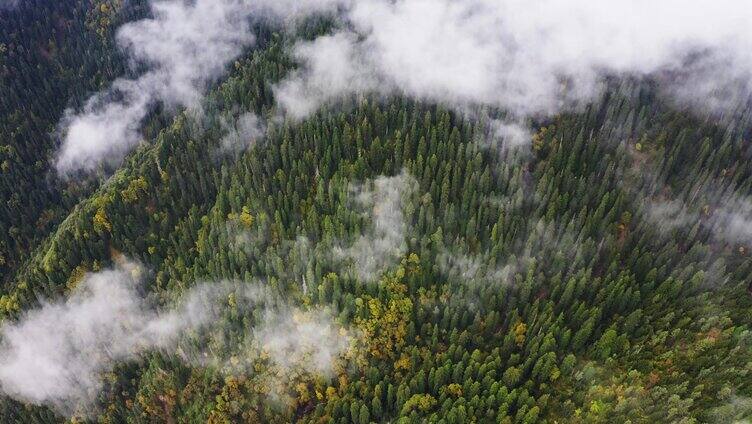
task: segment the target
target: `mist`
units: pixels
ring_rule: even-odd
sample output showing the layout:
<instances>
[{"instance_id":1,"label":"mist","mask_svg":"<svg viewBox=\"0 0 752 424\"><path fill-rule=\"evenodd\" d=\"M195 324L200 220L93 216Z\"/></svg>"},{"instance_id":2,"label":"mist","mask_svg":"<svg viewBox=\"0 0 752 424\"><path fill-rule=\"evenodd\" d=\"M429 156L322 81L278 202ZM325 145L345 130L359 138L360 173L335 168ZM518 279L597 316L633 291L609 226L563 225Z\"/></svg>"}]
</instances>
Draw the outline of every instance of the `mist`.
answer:
<instances>
[{"instance_id":1,"label":"mist","mask_svg":"<svg viewBox=\"0 0 752 424\"><path fill-rule=\"evenodd\" d=\"M752 198L736 191L732 185L725 185L717 181L711 180L703 184L696 185L691 192L685 195L671 196L656 196L655 191L669 191L665 186L657 185L658 189L654 189L653 193L644 194L644 206L648 219L655 223L661 230L666 232L681 228L691 229L695 226L706 229L713 240L724 243L748 245L752 244Z\"/></svg>"},{"instance_id":2,"label":"mist","mask_svg":"<svg viewBox=\"0 0 752 424\"><path fill-rule=\"evenodd\" d=\"M646 160L635 154L634 150L627 148L631 165L618 180L622 188L633 196L649 225L663 233L670 233L677 230L686 231L688 237L702 239L713 243L744 246L752 245L752 198L743 186L739 186L734 175L735 170L724 171L719 175L708 175L692 170L684 170L683 180L691 182L681 189L673 186L659 168L660 163L654 159ZM716 259L709 255L711 261Z\"/></svg>"},{"instance_id":3,"label":"mist","mask_svg":"<svg viewBox=\"0 0 752 424\"><path fill-rule=\"evenodd\" d=\"M652 77L658 74L671 76L665 89L678 101L686 104L699 95L706 99L700 106L717 110L750 99L749 78L752 74L752 35L747 24L752 18L752 9L744 2L729 0L602 2L583 0L564 2L549 0L526 1L466 0L354 0L343 1L340 31L313 40L296 43L293 53L303 66L276 87L278 102L294 117L304 117L321 105L349 94L368 92L384 95L403 95L460 108L487 106L499 108L516 117L547 116L585 104L601 93L606 76ZM735 96L730 100L727 92L733 88ZM702 94L690 90L700 87Z\"/></svg>"},{"instance_id":4,"label":"mist","mask_svg":"<svg viewBox=\"0 0 752 424\"><path fill-rule=\"evenodd\" d=\"M305 1L237 0L155 1L150 2L154 17L123 25L117 32L117 43L134 64L146 69L137 79L117 79L108 90L94 95L80 111L68 111L61 124L62 145L54 164L60 174L94 170L103 162L116 163L139 143L141 123L154 106L199 108L205 88L224 73L227 65L255 42L249 23L252 18L266 21L284 31L294 31L294 22L319 13L336 14L337 30L309 41L298 41L290 52L301 66L273 88L279 108L291 119L302 119L326 104L354 94L403 95L466 111L480 106L502 109L510 120L495 126L513 147L529 142L527 129L517 124L529 117L548 116L586 104L601 94L608 76L653 77L662 82L662 91L679 104L722 116L749 104L752 97L752 33L748 30L752 9L744 1L718 0L605 3L591 0L526 2L519 0L313 0Z\"/></svg>"},{"instance_id":5,"label":"mist","mask_svg":"<svg viewBox=\"0 0 752 424\"><path fill-rule=\"evenodd\" d=\"M86 275L65 300L43 302L39 308L28 311L16 322L5 322L0 329L0 388L3 393L21 401L46 405L67 416L86 415L94 408L97 397L103 388L103 374L113 369L118 363L137 360L147 354L155 352L175 356L190 366L210 366L229 373L254 373L253 362L263 356L275 367L274 380L280 384L290 379L293 372L307 372L319 375L330 375L334 362L348 346L348 336L332 319L327 310L314 308L303 310L280 298L263 285L251 283L207 283L198 285L181 295L171 306L159 308L143 294L142 279L143 270L137 263L123 262L115 268ZM237 343L221 346L216 341L226 342L223 323L229 310L258 318L257 325L247 331Z\"/></svg>"},{"instance_id":6,"label":"mist","mask_svg":"<svg viewBox=\"0 0 752 424\"><path fill-rule=\"evenodd\" d=\"M527 258L518 259L515 257L510 259L509 263L502 266L495 265L491 265L491 260L484 255L471 255L464 253L446 251L441 253L437 258L437 264L439 268L451 281L455 281L468 286L472 285L483 286L496 285L498 286L509 285L513 282L514 275L524 267Z\"/></svg>"},{"instance_id":7,"label":"mist","mask_svg":"<svg viewBox=\"0 0 752 424\"><path fill-rule=\"evenodd\" d=\"M408 222L410 199L417 189L417 181L404 170L401 174L392 177L382 176L361 185L353 184L350 188L350 196L356 207L363 211L362 215L371 222L352 243L345 247L339 246L334 248L333 255L335 259L352 265L358 278L364 282L374 282L387 269L398 262L405 254L407 250L406 236L411 228Z\"/></svg>"},{"instance_id":8,"label":"mist","mask_svg":"<svg viewBox=\"0 0 752 424\"><path fill-rule=\"evenodd\" d=\"M221 119L221 124L226 134L222 139L220 145L220 151L223 153L233 153L242 151L253 145L266 134L266 123L256 114L249 112L241 114L235 118L225 119Z\"/></svg>"},{"instance_id":9,"label":"mist","mask_svg":"<svg viewBox=\"0 0 752 424\"><path fill-rule=\"evenodd\" d=\"M55 162L56 169L62 174L77 170L92 171L103 161L117 162L140 141L139 126L155 104L162 103L166 108L185 107L198 107L202 94L208 83L222 74L227 63L240 55L245 47L253 43L254 37L250 31L243 2L238 0L198 0L194 3L179 1L153 1L149 3L154 17L126 24L119 28L116 38L119 48L125 51L133 64L146 66L148 70L136 79L117 79L108 91L94 95L80 112L68 111L62 124L64 135L62 145Z\"/></svg>"},{"instance_id":10,"label":"mist","mask_svg":"<svg viewBox=\"0 0 752 424\"><path fill-rule=\"evenodd\" d=\"M252 17L287 24L309 15L326 11L337 5L333 0L319 0L302 2L262 0L197 0L190 2L179 0L150 0L152 17L125 24L117 30L116 39L118 47L125 52L134 70L144 70L137 78L119 78L106 90L92 96L81 110L68 110L60 124L62 143L55 160L55 167L62 176L73 172L95 170L102 163L117 163L140 142L140 128L147 115L158 103L170 111L182 107L200 110L204 93L209 86L226 72L227 65L255 43L255 38L250 25Z\"/></svg>"}]
</instances>

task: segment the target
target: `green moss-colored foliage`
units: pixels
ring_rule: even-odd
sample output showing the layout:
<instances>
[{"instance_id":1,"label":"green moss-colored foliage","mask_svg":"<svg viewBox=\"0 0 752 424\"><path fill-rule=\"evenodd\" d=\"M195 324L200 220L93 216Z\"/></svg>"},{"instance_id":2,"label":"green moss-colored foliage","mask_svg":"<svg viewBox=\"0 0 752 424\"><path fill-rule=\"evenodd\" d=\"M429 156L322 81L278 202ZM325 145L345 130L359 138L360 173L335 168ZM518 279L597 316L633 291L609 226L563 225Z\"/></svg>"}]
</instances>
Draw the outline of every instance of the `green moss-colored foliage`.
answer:
<instances>
[{"instance_id":1,"label":"green moss-colored foliage","mask_svg":"<svg viewBox=\"0 0 752 424\"><path fill-rule=\"evenodd\" d=\"M446 109L401 98L349 98L341 107L324 109L304 121L272 124L264 140L236 155L220 155L221 115L231 110L249 110L261 116L274 115L272 84L294 66L282 48L292 40L262 31L257 49L246 54L206 97L202 123L188 113L150 116L145 143L109 179L88 184L58 181L51 190L41 176L54 144L47 134L66 106L122 72L109 29L121 14L140 14L139 2L82 1L67 9L45 1L44 12L23 8L8 34L0 34L0 93L0 129L3 201L0 208L1 317L14 320L44 297L62 296L76 285L84 271L104 266L121 253L148 266L147 291L158 302L169 302L199 281L260 280L295 303L327 306L336 311L338 321L360 336L347 366L326 377L302 376L285 389L293 401L280 407L257 374L228 376L209 367L189 366L166 354L151 353L136 363L122 364L110 376L94 420L105 422L401 422L410 423L699 422L749 419L752 390L750 248L744 240L719 237L709 218L717 206L716 192L750 195L752 167L747 158L749 132L698 120L657 100L649 88L625 82L612 87L607 96L575 114L565 114L538 125L529 150L499 151L483 147L484 125ZM404 215L407 224L405 256L368 284L344 270L330 254L338 242L355 240L370 223L353 208L349 188L352 183L405 172L415 178L418 188ZM1 422L54 422L64 420L49 409L4 398L0 402ZM37 57L33 65L20 60L19 49L40 44L54 18L73 34L50 51L52 63ZM657 219L652 205L668 199L686 203L685 222L669 228ZM449 257L475 263L470 273L453 273L444 266ZM238 316L227 318L227 328L239 331L252 324ZM34 96L21 96L31 85L40 91Z\"/></svg>"}]
</instances>

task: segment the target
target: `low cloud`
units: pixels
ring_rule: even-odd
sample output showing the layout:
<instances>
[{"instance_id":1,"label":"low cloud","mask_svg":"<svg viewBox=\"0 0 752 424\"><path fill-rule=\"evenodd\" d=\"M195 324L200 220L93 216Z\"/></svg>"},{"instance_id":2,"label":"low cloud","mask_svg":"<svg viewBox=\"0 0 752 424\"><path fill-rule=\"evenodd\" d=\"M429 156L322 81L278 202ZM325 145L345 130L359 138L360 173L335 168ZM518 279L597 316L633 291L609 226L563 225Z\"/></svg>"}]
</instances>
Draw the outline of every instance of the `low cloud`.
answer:
<instances>
[{"instance_id":1,"label":"low cloud","mask_svg":"<svg viewBox=\"0 0 752 424\"><path fill-rule=\"evenodd\" d=\"M349 347L349 339L343 329L333 324L330 313L321 310L313 311L290 310L283 314L278 311L266 311L263 323L254 332L254 337L284 376L289 376L304 364L305 370L327 376L333 376L335 360Z\"/></svg>"},{"instance_id":2,"label":"low cloud","mask_svg":"<svg viewBox=\"0 0 752 424\"><path fill-rule=\"evenodd\" d=\"M153 99L148 93L148 84L141 84L141 81L132 81L118 80L113 86L113 92L94 96L89 100L80 114L74 114L68 110L62 122L65 133L65 139L56 159L55 168L62 174L77 170L95 170L102 162L115 163L120 160L140 141L140 123L146 115ZM122 100L117 102L109 102L115 92L120 93ZM141 89L135 88L143 85L147 85Z\"/></svg>"},{"instance_id":3,"label":"low cloud","mask_svg":"<svg viewBox=\"0 0 752 424\"><path fill-rule=\"evenodd\" d=\"M226 119L221 122L223 129L227 132L221 141L220 148L222 152L229 153L240 152L252 146L266 134L266 124L264 120L254 113L249 112L238 115L236 118Z\"/></svg>"},{"instance_id":4,"label":"low cloud","mask_svg":"<svg viewBox=\"0 0 752 424\"><path fill-rule=\"evenodd\" d=\"M304 68L296 71L288 78L275 87L275 98L288 115L298 120L315 112L322 104L351 94L376 91L381 82L379 77L370 66L368 56L362 52L358 44L356 33L342 32L332 35L320 37L313 41L298 43L293 49L293 56L304 63Z\"/></svg>"},{"instance_id":5,"label":"low cloud","mask_svg":"<svg viewBox=\"0 0 752 424\"><path fill-rule=\"evenodd\" d=\"M509 263L502 266L494 265L488 256L483 254L471 255L466 253L452 252L441 252L437 258L437 264L442 272L451 281L460 283L467 286L483 287L494 286L505 286L513 283L513 279L515 274L521 271L529 260L529 258L518 259L515 257L509 259Z\"/></svg>"},{"instance_id":6,"label":"low cloud","mask_svg":"<svg viewBox=\"0 0 752 424\"><path fill-rule=\"evenodd\" d=\"M79 170L89 171L94 169L103 161L117 162L140 141L139 126L155 104L162 103L168 108L181 107L198 107L204 90L209 83L223 73L228 62L239 56L245 47L253 43L254 37L250 31L245 3L239 0L197 0L191 3L175 0L150 2L153 17L123 25L117 32L117 41L120 48L126 51L134 65L144 66L149 70L135 79L117 79L110 89L91 98L81 112L69 111L63 123L63 142L55 164L61 174Z\"/></svg>"},{"instance_id":7,"label":"low cloud","mask_svg":"<svg viewBox=\"0 0 752 424\"><path fill-rule=\"evenodd\" d=\"M530 117L548 116L590 102L603 90L607 76L654 77L674 100L720 115L749 106L752 95L752 36L748 29L752 8L737 0L666 0L656 4L646 0L618 3L577 0L564 3L551 0L522 1L518 0L316 0L312 1L234 0L151 0L154 17L123 25L117 32L118 44L144 72L138 78L117 80L108 91L94 95L81 111L69 111L61 125L62 147L54 163L60 173L95 169L101 162L117 162L139 142L139 126L156 103L168 107L197 107L208 84L225 72L225 66L255 42L249 22L254 19L274 23L291 32L300 20L321 13L336 15L334 33L295 43L292 54L302 65L274 87L279 107L293 119L305 118L324 104L357 94L404 95L469 111L479 106L502 109L508 116L498 129L511 145L525 143L528 137L516 124Z\"/></svg>"},{"instance_id":8,"label":"low cloud","mask_svg":"<svg viewBox=\"0 0 752 424\"><path fill-rule=\"evenodd\" d=\"M560 2L549 0L526 1L466 0L343 0L340 9L341 29L334 34L296 44L295 55L303 67L277 86L277 99L293 117L305 116L323 104L348 94L370 92L388 95L396 93L460 108L477 105L497 107L517 117L549 115L591 101L602 89L608 75L653 76L657 74L673 76L671 90L679 96L684 89L701 88L718 100L712 107L720 106L730 98L721 94L730 87L736 87L734 103L750 99L750 84L737 84L752 77L752 36L747 27L752 11L746 4L734 0L662 1L657 4L646 0L618 3L583 0Z\"/></svg>"},{"instance_id":9,"label":"low cloud","mask_svg":"<svg viewBox=\"0 0 752 424\"><path fill-rule=\"evenodd\" d=\"M461 288L450 300L467 306L472 309L481 308L486 302L481 296L487 295L489 288L511 287L519 290L526 278L543 273L548 277L561 276L568 278L601 254L604 241L596 242L572 231L574 222L563 223L542 219L518 233L509 246L508 250L501 252L493 250L472 250L461 240L445 246L440 239L434 267L452 285ZM543 262L548 265L544 268L537 266ZM489 199L496 203L500 199ZM536 287L542 291L546 288ZM508 206L513 207L512 202Z\"/></svg>"},{"instance_id":10,"label":"low cloud","mask_svg":"<svg viewBox=\"0 0 752 424\"><path fill-rule=\"evenodd\" d=\"M752 57L747 53L746 57L737 55L734 51L708 51L689 60L682 69L669 74L668 78L663 78L663 90L680 105L687 105L695 109L701 110L721 119L724 123L734 125L733 121L744 117L749 111L752 106Z\"/></svg>"},{"instance_id":11,"label":"low cloud","mask_svg":"<svg viewBox=\"0 0 752 424\"><path fill-rule=\"evenodd\" d=\"M136 278L131 274L139 272L135 264L87 276L65 302L44 303L40 309L28 311L18 323L7 323L1 328L2 340L0 347L0 386L5 394L34 403L48 403L62 411L70 413L74 405L84 403L93 398L101 387L100 374L112 366L115 361L132 359L143 349L162 348L172 344L183 327L201 323L206 317L188 314L185 324L175 317L180 311L163 315L149 310L137 291Z\"/></svg>"},{"instance_id":12,"label":"low cloud","mask_svg":"<svg viewBox=\"0 0 752 424\"><path fill-rule=\"evenodd\" d=\"M748 424L752 415L752 398L737 395L733 395L725 404L711 409L708 414L711 419L710 422L719 423Z\"/></svg>"},{"instance_id":13,"label":"low cloud","mask_svg":"<svg viewBox=\"0 0 752 424\"><path fill-rule=\"evenodd\" d=\"M314 242L302 235L296 238L272 241L272 222L266 214L258 214L252 226L244 226L233 220L228 221L224 229L228 236L230 248L264 264L269 276L290 283L300 284L302 293L307 294L315 276L313 272L315 262L325 263L363 282L374 282L391 267L399 263L407 252L407 239L412 230L410 223L413 208L412 203L419 183L406 171L394 176L382 176L357 184L351 184L346 194L346 207L351 208L355 221L362 221L362 226L356 236L321 240Z\"/></svg>"},{"instance_id":14,"label":"low cloud","mask_svg":"<svg viewBox=\"0 0 752 424\"><path fill-rule=\"evenodd\" d=\"M638 225L644 225L648 231L654 231L675 241L684 252L675 258L689 265L700 266L703 272L703 284L705 288L721 287L729 278L725 263L727 248L735 248L737 253L746 254L752 243L752 198L739 191L734 183L733 171L722 178L697 175L691 172L682 179L691 183L688 187L673 188L658 171L654 162L642 154L638 155L631 151L632 165L618 181L623 189L633 197L638 211Z\"/></svg>"},{"instance_id":15,"label":"low cloud","mask_svg":"<svg viewBox=\"0 0 752 424\"><path fill-rule=\"evenodd\" d=\"M521 148L530 144L532 137L530 126L519 122L501 119L494 119L489 122L489 135L488 140L489 144L499 147L506 150Z\"/></svg>"},{"instance_id":16,"label":"low cloud","mask_svg":"<svg viewBox=\"0 0 752 424\"><path fill-rule=\"evenodd\" d=\"M399 261L407 251L406 237L409 232L410 226L407 220L410 197L414 194L417 188L417 182L410 174L404 172L391 178L383 176L362 185L351 185L350 194L356 206L364 210L363 215L370 220L370 224L354 242L346 247L338 247L333 250L335 259L351 263L357 276L361 281L370 282L375 281L387 269Z\"/></svg>"},{"instance_id":17,"label":"low cloud","mask_svg":"<svg viewBox=\"0 0 752 424\"><path fill-rule=\"evenodd\" d=\"M206 88L226 71L227 64L241 55L256 40L250 25L252 18L290 23L312 14L327 12L336 6L336 2L329 0L306 1L248 0L150 0L153 17L126 24L119 28L116 36L118 45L128 56L134 68L145 70L134 79L122 78L115 81L109 89L93 96L80 111L69 110L61 123L62 145L55 160L55 168L63 175L78 171L92 171L104 162L117 163L140 142L140 127L149 112L159 103L170 110L180 107L199 109Z\"/></svg>"},{"instance_id":18,"label":"low cloud","mask_svg":"<svg viewBox=\"0 0 752 424\"><path fill-rule=\"evenodd\" d=\"M727 244L737 244L752 245L752 198L739 190L735 182L734 169L724 170L724 176L699 175L692 171L682 179L691 183L679 189L672 187L658 171L657 164L637 154L628 147L633 164L619 181L623 188L634 196L651 226L665 233L682 228L700 237L710 236L710 241Z\"/></svg>"},{"instance_id":19,"label":"low cloud","mask_svg":"<svg viewBox=\"0 0 752 424\"><path fill-rule=\"evenodd\" d=\"M251 229L232 222L228 222L225 229L230 240L229 246L232 250L251 258L258 263L263 263L268 270L269 276L290 283L299 284L301 292L305 295L309 293L309 286L315 283L312 271L313 262L316 256L316 246L306 237L300 236L293 240L283 239L273 243L271 232L271 223L267 216L258 216ZM326 258L329 254L328 250L324 248L325 253L320 256Z\"/></svg>"},{"instance_id":20,"label":"low cloud","mask_svg":"<svg viewBox=\"0 0 752 424\"><path fill-rule=\"evenodd\" d=\"M293 371L329 375L335 361L348 346L348 336L333 320L325 309L304 310L285 302L262 285L221 283L199 285L185 293L171 308L158 308L151 304L140 291L141 269L137 264L123 263L117 268L88 275L77 286L67 300L43 303L40 308L28 312L17 322L9 322L0 327L0 387L5 394L26 402L49 405L65 415L87 414L103 387L102 374L111 370L119 362L136 360L150 352L161 352L168 355L176 354L190 365L213 366L228 372L253 372L252 362L263 358L275 368L275 380L291 379ZM257 324L235 344L226 346L220 351L206 350L205 346L217 347L217 341L226 341L224 323L228 309L257 318ZM214 342L203 344L187 341L197 337ZM245 349L250 344L255 350Z\"/></svg>"},{"instance_id":21,"label":"low cloud","mask_svg":"<svg viewBox=\"0 0 752 424\"><path fill-rule=\"evenodd\" d=\"M646 197L644 206L649 219L658 224L661 229L665 231L697 225L701 225L709 231L712 238L717 241L734 244L752 244L752 199L734 191L725 190L719 185L710 183L699 186L687 201L681 198L656 198Z\"/></svg>"}]
</instances>

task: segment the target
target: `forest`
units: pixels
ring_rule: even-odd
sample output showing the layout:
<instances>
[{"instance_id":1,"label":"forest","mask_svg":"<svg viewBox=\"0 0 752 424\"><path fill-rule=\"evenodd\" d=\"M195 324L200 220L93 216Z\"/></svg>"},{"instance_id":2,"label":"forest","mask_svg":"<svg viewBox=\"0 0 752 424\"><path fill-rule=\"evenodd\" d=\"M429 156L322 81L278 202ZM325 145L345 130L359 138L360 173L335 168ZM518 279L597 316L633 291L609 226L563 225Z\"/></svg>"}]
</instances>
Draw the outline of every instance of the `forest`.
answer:
<instances>
[{"instance_id":1,"label":"forest","mask_svg":"<svg viewBox=\"0 0 752 424\"><path fill-rule=\"evenodd\" d=\"M575 54L540 36L550 30L561 42L585 43L601 25L588 26L595 1L578 0L567 6L537 2L552 9L533 19L514 1L426 0L0 0L0 422L15 423L626 423L746 423L752 419L752 62L749 58L752 37L736 17L752 17L752 8L741 3L724 3L706 14L704 0L688 5L675 30L640 36L618 29L602 38L617 50L624 40L660 46L622 60L596 40ZM688 38L708 51L733 38L717 69L714 55L686 55L675 69L675 45ZM492 34L501 21L526 55ZM718 27L712 34L696 29L694 11ZM644 19L615 7L600 18ZM507 16L535 21L531 29L508 22ZM584 23L554 30L568 16Z\"/></svg>"}]
</instances>

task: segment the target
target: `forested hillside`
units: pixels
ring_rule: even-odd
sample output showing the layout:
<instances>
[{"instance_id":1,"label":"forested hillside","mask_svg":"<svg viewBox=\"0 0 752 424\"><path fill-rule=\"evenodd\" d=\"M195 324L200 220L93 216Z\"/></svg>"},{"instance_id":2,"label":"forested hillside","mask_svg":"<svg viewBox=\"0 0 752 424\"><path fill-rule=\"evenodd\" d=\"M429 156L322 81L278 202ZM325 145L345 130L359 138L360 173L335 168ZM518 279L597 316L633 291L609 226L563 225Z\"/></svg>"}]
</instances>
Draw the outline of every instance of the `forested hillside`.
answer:
<instances>
[{"instance_id":1,"label":"forested hillside","mask_svg":"<svg viewBox=\"0 0 752 424\"><path fill-rule=\"evenodd\" d=\"M128 8L123 8L120 2L70 2L29 1L20 3L17 10L0 10L2 29L0 33L0 90L3 94L0 100L0 137L3 141L2 162L3 181L2 186L2 214L0 220L0 275L5 283L42 238L54 228L80 198L92 189L86 181L63 182L50 170L49 157L54 148L54 136L66 108L80 104L90 92L106 84L117 74L124 72L121 59L112 45L112 30L118 23L142 15L143 6L130 1Z\"/></svg>"},{"instance_id":2,"label":"forested hillside","mask_svg":"<svg viewBox=\"0 0 752 424\"><path fill-rule=\"evenodd\" d=\"M464 101L448 96L454 86L423 89L437 74L418 75L422 82L405 84L384 69L366 76L329 49L325 66L310 57L313 49L348 39L360 67L369 48L336 31L364 24L363 12L343 14L357 2L234 1L19 0L0 7L0 273L0 422L119 422L492 423L748 422L752 415L752 108L744 101L720 112L677 101L663 83L671 72L642 75L615 73L600 80L600 89L549 110L513 111L511 100ZM122 146L103 150L105 159L90 167L91 145L82 166L61 168L60 152L71 146L74 125L93 122L107 130L98 140L123 140ZM154 57L135 46L127 22L155 23L183 34L165 38ZM248 22L228 24L234 34L217 34L211 23L248 10ZM120 129L100 117L124 117L136 109L138 117ZM187 41L178 51L194 58L177 60L166 46ZM576 85L574 75L567 75L556 86ZM359 2L381 12L381 0ZM140 90L159 92L139 103ZM196 42L196 30L214 34Z\"/></svg>"}]
</instances>

